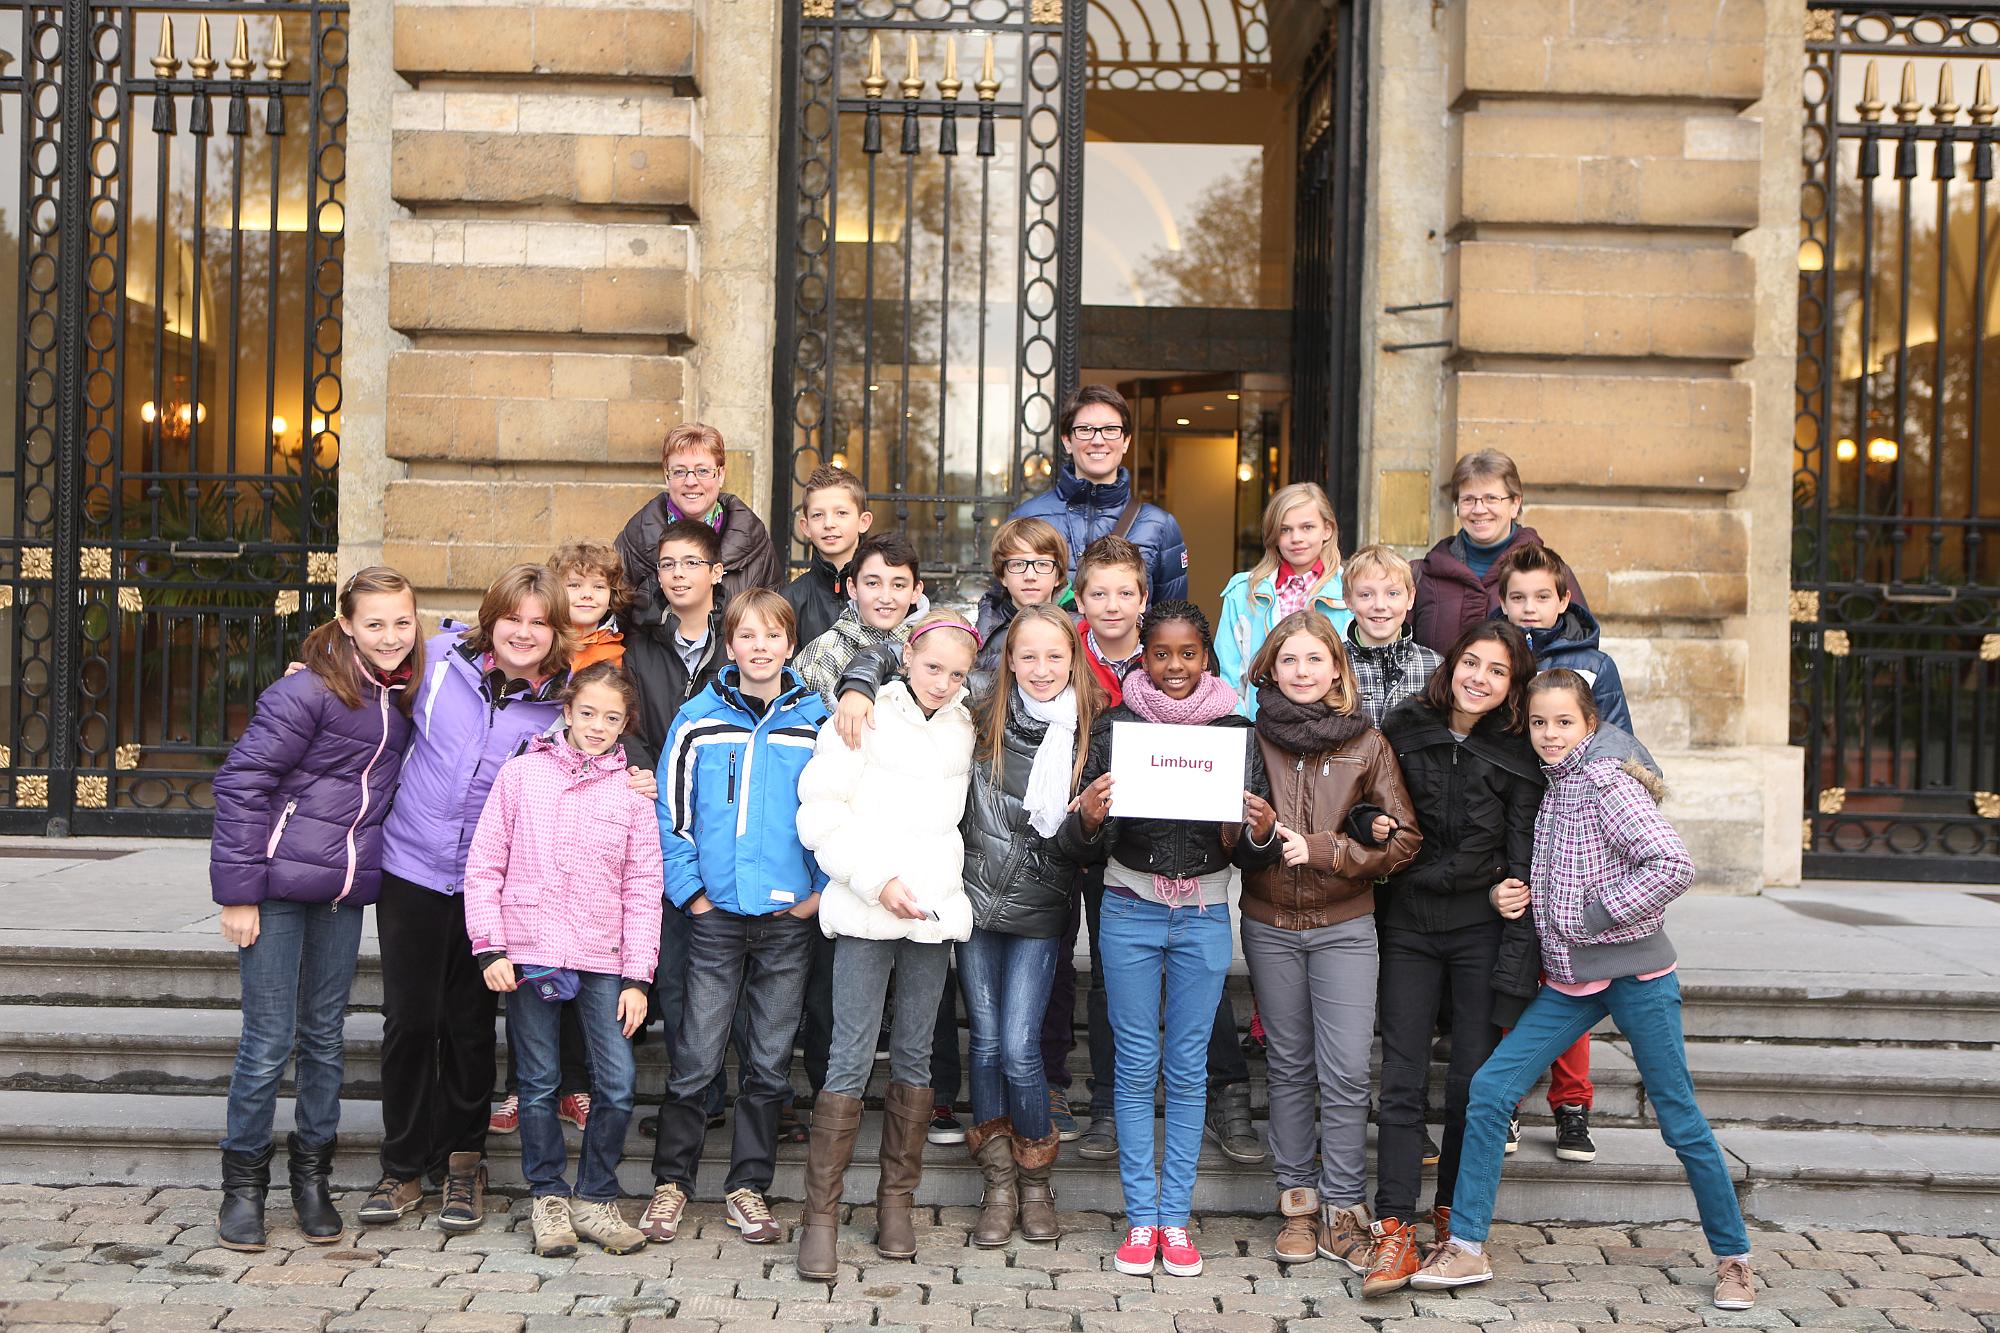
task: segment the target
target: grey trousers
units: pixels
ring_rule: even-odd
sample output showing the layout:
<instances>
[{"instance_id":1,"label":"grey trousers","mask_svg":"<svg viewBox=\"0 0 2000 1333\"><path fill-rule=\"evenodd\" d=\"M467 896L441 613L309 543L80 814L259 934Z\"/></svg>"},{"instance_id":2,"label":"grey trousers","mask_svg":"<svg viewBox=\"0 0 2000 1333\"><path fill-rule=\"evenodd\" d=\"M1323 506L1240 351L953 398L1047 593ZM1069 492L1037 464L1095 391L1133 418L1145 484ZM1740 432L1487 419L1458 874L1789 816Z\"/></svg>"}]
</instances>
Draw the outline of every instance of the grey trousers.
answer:
<instances>
[{"instance_id":1,"label":"grey trousers","mask_svg":"<svg viewBox=\"0 0 2000 1333\"><path fill-rule=\"evenodd\" d=\"M832 989L833 1027L825 1091L857 1098L863 1097L872 1069L890 975L896 975L895 1009L891 1025L890 1064L891 1081L928 1089L931 1083L930 1060L939 1004L951 958L951 945L899 940L873 940L842 936L835 940Z\"/></svg>"},{"instance_id":2,"label":"grey trousers","mask_svg":"<svg viewBox=\"0 0 2000 1333\"><path fill-rule=\"evenodd\" d=\"M1286 930L1243 918L1241 938L1266 1037L1270 1107L1269 1136L1279 1189L1315 1188L1322 1202L1344 1207L1364 1202L1371 1052L1377 995L1378 951L1374 917L1365 915L1336 925L1302 931ZM1322 1159L1317 1181L1312 1165L1316 1145Z\"/></svg>"}]
</instances>

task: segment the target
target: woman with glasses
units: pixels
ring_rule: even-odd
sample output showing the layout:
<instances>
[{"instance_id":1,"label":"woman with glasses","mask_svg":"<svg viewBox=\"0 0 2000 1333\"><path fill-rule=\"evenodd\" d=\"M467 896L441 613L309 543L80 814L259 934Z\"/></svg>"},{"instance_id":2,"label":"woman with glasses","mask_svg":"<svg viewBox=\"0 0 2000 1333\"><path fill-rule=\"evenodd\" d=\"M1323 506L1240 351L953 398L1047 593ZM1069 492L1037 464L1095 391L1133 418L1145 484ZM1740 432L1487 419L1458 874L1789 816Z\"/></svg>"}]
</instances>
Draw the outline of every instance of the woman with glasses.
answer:
<instances>
[{"instance_id":1,"label":"woman with glasses","mask_svg":"<svg viewBox=\"0 0 2000 1333\"><path fill-rule=\"evenodd\" d=\"M1079 388L1065 404L1060 419L1065 456L1049 490L1020 504L1009 518L1038 518L1057 528L1066 542L1069 562L1062 575L1072 579L1082 551L1097 539L1115 532L1136 544L1147 557L1150 592L1156 602L1187 596L1187 552L1179 524L1169 512L1134 496L1131 474L1121 465L1132 440L1132 417L1127 401L1111 386L1090 383Z\"/></svg>"},{"instance_id":2,"label":"woman with glasses","mask_svg":"<svg viewBox=\"0 0 2000 1333\"><path fill-rule=\"evenodd\" d=\"M662 445L662 462L667 488L632 515L615 542L623 561L628 586L642 590L631 612L636 622L658 621L667 610L658 590L656 562L661 535L669 524L686 519L707 524L719 536L722 579L714 601L719 609L737 593L752 588L776 588L780 585L781 563L765 523L741 498L722 490L725 479L725 448L722 435L712 426L690 422L669 430Z\"/></svg>"},{"instance_id":3,"label":"woman with glasses","mask_svg":"<svg viewBox=\"0 0 2000 1333\"><path fill-rule=\"evenodd\" d=\"M1499 606L1498 563L1515 546L1542 543L1537 531L1518 522L1524 503L1522 482L1513 459L1496 450L1481 450L1460 459L1449 480L1459 530L1412 564L1418 582L1410 620L1416 642L1442 653L1462 631L1488 618ZM1566 571L1574 604L1587 605L1573 572Z\"/></svg>"}]
</instances>

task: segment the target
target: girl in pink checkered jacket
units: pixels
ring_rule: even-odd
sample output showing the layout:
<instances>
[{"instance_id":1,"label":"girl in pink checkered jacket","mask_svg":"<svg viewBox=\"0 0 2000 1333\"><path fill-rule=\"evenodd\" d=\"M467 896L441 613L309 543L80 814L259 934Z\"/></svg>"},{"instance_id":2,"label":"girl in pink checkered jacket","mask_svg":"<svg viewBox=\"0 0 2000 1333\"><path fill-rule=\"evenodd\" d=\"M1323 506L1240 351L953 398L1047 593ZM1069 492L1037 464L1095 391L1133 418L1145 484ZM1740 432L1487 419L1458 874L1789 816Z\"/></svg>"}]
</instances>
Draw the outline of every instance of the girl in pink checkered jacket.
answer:
<instances>
[{"instance_id":1,"label":"girl in pink checkered jacket","mask_svg":"<svg viewBox=\"0 0 2000 1333\"><path fill-rule=\"evenodd\" d=\"M464 889L466 932L490 989L507 995L509 1043L514 1047L519 1078L522 1167L534 1199L531 1216L537 1254L573 1255L581 1238L618 1254L642 1248L646 1239L617 1213L617 1170L634 1101L635 1068L629 1038L646 1016L647 991L657 963L663 898L662 857L654 803L628 786L620 734L636 712L637 688L608 661L577 671L561 695L563 725L537 736L499 771L470 846ZM585 1127L574 1200L565 1179L566 1150L556 1111L562 1001L576 1001L592 1073L592 1110Z\"/></svg>"},{"instance_id":2,"label":"girl in pink checkered jacket","mask_svg":"<svg viewBox=\"0 0 2000 1333\"><path fill-rule=\"evenodd\" d=\"M1662 793L1635 759L1595 746L1599 719L1589 684L1576 672L1554 668L1528 685L1528 734L1546 773L1547 787L1536 821L1529 888L1510 882L1492 890L1495 909L1512 920L1532 906L1547 982L1475 1077L1471 1086L1449 1243L1439 1246L1410 1282L1416 1288L1448 1288L1488 1281L1493 1271L1483 1251L1505 1154L1506 1129L1514 1108L1552 1059L1608 1014L1629 1042L1664 1140L1680 1158L1694 1193L1706 1240L1718 1262L1713 1304L1724 1310L1747 1310L1755 1301L1748 1240L1729 1169L1695 1097L1685 1054L1675 953L1663 929L1665 911L1693 883L1694 866L1678 833L1657 809Z\"/></svg>"}]
</instances>

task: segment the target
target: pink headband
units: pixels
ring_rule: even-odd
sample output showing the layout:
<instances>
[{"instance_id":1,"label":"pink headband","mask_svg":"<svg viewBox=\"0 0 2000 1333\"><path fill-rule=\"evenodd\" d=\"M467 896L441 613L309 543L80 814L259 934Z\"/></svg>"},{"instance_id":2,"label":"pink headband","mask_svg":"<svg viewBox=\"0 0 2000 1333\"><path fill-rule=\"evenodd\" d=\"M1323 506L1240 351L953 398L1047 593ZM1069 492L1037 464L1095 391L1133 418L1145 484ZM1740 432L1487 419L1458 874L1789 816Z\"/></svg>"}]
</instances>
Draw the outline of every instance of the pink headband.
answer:
<instances>
[{"instance_id":1,"label":"pink headband","mask_svg":"<svg viewBox=\"0 0 2000 1333\"><path fill-rule=\"evenodd\" d=\"M983 647L983 638L973 626L962 621L950 620L938 620L925 625L917 629L912 633L908 642L913 645L921 636L934 630L946 629L964 632L973 638L976 650Z\"/></svg>"}]
</instances>

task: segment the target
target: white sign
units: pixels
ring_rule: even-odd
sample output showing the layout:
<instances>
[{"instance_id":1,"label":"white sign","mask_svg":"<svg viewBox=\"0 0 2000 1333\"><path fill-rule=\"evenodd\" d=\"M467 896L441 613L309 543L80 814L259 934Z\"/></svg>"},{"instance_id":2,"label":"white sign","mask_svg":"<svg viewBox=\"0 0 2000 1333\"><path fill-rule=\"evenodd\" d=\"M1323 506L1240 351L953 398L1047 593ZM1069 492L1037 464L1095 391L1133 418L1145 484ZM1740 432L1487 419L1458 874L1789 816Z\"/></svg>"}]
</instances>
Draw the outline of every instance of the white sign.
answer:
<instances>
[{"instance_id":1,"label":"white sign","mask_svg":"<svg viewBox=\"0 0 2000 1333\"><path fill-rule=\"evenodd\" d=\"M1224 823L1240 822L1243 816L1246 752L1251 734L1247 728L1116 722L1112 724L1112 816L1119 817L1178 819Z\"/></svg>"}]
</instances>

